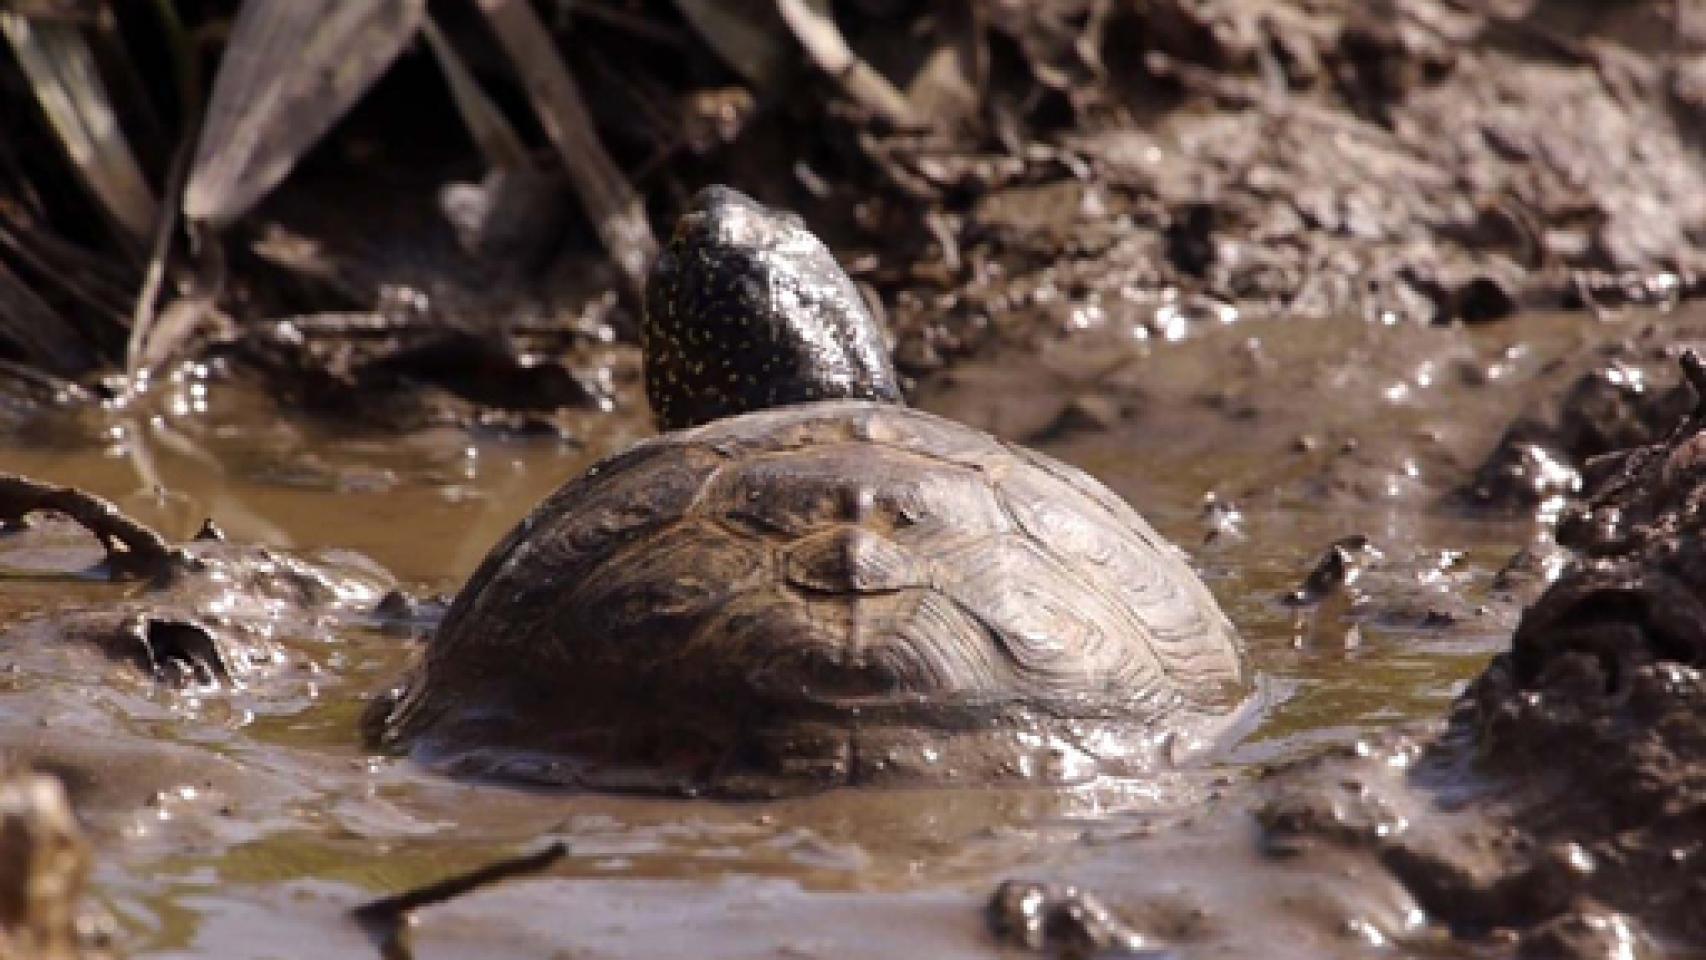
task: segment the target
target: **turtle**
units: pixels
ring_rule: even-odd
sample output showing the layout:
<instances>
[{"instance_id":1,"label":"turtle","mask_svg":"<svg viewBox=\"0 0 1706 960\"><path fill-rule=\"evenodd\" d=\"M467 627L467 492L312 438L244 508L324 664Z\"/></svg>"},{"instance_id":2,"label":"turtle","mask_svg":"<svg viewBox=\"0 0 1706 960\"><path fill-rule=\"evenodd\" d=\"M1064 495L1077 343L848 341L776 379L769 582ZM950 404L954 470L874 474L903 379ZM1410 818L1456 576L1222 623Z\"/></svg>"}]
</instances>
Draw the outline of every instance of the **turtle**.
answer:
<instances>
[{"instance_id":1,"label":"turtle","mask_svg":"<svg viewBox=\"0 0 1706 960\"><path fill-rule=\"evenodd\" d=\"M1122 499L1086 473L1043 454L907 405L881 331L853 282L801 220L722 186L697 193L647 280L640 337L646 394L662 433L598 463L545 499L494 548L457 596L405 681L370 715L370 733L384 744L455 773L602 789L755 797L849 785L1080 784L1108 775L1140 776L1224 738L1249 711L1251 679L1240 637L1183 556Z\"/></svg>"}]
</instances>

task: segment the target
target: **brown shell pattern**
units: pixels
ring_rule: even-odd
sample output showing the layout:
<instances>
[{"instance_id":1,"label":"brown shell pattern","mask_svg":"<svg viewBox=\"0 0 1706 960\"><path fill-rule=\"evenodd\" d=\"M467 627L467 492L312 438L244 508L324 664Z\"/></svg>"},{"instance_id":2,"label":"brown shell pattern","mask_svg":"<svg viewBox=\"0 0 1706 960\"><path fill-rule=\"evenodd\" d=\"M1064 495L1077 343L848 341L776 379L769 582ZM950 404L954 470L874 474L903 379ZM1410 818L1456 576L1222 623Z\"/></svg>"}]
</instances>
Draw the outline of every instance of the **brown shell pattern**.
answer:
<instances>
[{"instance_id":1,"label":"brown shell pattern","mask_svg":"<svg viewBox=\"0 0 1706 960\"><path fill-rule=\"evenodd\" d=\"M1047 702L1160 713L1182 700L1210 704L1245 681L1236 634L1179 554L1132 509L1081 471L932 415L888 404L840 400L752 414L651 440L591 471L546 501L494 552L457 601L432 645L428 668L442 679L518 671L562 682L676 688L697 684L737 698L750 692L831 706L924 698Z\"/></svg>"}]
</instances>

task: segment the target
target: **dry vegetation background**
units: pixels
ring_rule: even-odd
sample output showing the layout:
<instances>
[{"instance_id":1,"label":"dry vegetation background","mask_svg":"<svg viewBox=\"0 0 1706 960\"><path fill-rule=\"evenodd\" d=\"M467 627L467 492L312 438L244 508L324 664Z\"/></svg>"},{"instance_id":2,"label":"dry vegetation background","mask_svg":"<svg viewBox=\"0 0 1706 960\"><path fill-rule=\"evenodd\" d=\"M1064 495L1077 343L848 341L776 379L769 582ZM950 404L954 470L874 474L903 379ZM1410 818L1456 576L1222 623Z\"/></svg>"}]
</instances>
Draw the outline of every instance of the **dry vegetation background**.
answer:
<instances>
[{"instance_id":1,"label":"dry vegetation background","mask_svg":"<svg viewBox=\"0 0 1706 960\"><path fill-rule=\"evenodd\" d=\"M903 369L920 376L994 341L1024 341L1111 322L1166 336L1169 326L1254 310L1442 322L1492 322L1526 306L1610 310L1629 303L1668 303L1700 294L1706 226L1706 12L1696 0L1290 0L843 0L554 0L251 0L247 2L12 0L0 22L0 353L12 391L39 397L99 386L103 372L144 372L176 356L225 353L269 374L285 397L370 401L374 386L432 382L490 414L609 403L611 362L601 347L632 329L633 292L676 208L698 185L721 180L800 211L827 237L888 320Z\"/></svg>"}]
</instances>

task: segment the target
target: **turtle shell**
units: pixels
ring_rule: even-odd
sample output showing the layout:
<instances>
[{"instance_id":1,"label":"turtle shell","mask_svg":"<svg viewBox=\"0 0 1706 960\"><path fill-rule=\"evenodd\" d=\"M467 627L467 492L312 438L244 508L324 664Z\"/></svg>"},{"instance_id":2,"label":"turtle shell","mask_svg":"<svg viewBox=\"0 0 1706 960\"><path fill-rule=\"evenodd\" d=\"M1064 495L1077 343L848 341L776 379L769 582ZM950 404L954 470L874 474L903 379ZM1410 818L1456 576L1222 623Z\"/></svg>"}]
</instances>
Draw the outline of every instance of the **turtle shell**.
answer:
<instances>
[{"instance_id":1,"label":"turtle shell","mask_svg":"<svg viewBox=\"0 0 1706 960\"><path fill-rule=\"evenodd\" d=\"M643 442L558 489L498 545L462 591L384 720L383 737L428 761L472 771L553 782L742 794L871 781L1076 781L1107 772L1140 772L1221 728L1245 698L1249 682L1237 635L1180 554L1117 496L1078 469L937 416L893 404L848 399L744 414Z\"/></svg>"}]
</instances>

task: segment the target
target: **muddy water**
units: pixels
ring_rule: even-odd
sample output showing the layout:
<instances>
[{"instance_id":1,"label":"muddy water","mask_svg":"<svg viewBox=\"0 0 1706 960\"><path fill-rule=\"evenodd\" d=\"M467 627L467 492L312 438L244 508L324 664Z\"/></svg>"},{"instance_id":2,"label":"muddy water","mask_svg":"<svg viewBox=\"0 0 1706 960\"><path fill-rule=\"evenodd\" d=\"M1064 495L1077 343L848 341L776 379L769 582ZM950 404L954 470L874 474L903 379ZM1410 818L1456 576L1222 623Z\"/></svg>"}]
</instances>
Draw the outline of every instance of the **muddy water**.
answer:
<instances>
[{"instance_id":1,"label":"muddy water","mask_svg":"<svg viewBox=\"0 0 1706 960\"><path fill-rule=\"evenodd\" d=\"M291 663L288 676L235 691L161 693L98 659L56 649L62 630L41 611L135 602L137 590L76 575L97 559L95 548L54 524L0 538L0 630L11 625L14 662L0 680L0 746L64 773L101 851L98 886L125 950L137 956L268 957L372 955L346 911L357 903L560 838L571 854L549 872L425 912L414 934L422 956L987 956L995 951L979 912L996 880L1009 876L1098 877L1107 896L1162 938L1249 954L1320 956L1419 933L1414 906L1375 885L1354 908L1292 897L1276 907L1242 819L1200 820L1191 810L1262 768L1403 720L1435 717L1508 635L1521 599L1491 588L1493 574L1539 531L1535 521L1471 515L1440 504L1523 405L1565 384L1602 346L1681 319L1633 316L1612 324L1545 315L1476 330L1355 322L1249 320L1167 325L1103 314L1057 342L963 366L919 389L920 404L1024 441L1085 467L1123 494L1188 551L1247 639L1270 702L1257 728L1212 770L1073 792L844 792L774 804L735 804L553 794L444 780L360 751L354 730L362 699L394 677L425 624L275 624ZM452 592L499 536L557 483L647 431L633 398L617 415L588 416L577 443L472 436L454 430L383 438L288 418L226 370L180 368L126 406L26 424L0 440L0 468L92 488L174 536L187 537L209 516L231 537L356 564L337 550L369 556L419 597ZM1343 593L1301 613L1281 602L1333 541L1357 533L1373 545L1366 571Z\"/></svg>"}]
</instances>

